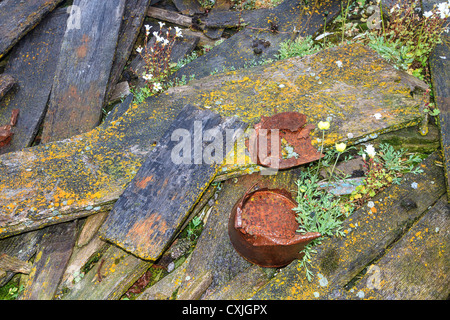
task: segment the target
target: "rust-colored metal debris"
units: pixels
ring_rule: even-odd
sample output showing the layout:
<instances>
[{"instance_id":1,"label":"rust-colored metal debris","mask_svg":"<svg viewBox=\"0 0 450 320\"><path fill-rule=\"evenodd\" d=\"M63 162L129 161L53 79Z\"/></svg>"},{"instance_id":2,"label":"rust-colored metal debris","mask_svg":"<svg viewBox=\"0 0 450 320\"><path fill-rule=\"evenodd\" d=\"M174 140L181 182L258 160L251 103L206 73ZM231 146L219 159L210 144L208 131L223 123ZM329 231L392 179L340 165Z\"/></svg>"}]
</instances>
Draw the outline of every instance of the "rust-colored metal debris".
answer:
<instances>
[{"instance_id":1,"label":"rust-colored metal debris","mask_svg":"<svg viewBox=\"0 0 450 320\"><path fill-rule=\"evenodd\" d=\"M311 145L311 139L309 134L316 126L312 124L306 124L306 115L296 112L283 112L270 117L266 117L262 116L260 122L254 126L255 131L254 134L247 143L251 159L258 164L264 166L276 169L284 169L289 168L314 161L324 156ZM278 147L277 153L272 152L272 138L277 138L280 140L273 144ZM279 135L276 135L274 130L278 130Z\"/></svg>"},{"instance_id":2,"label":"rust-colored metal debris","mask_svg":"<svg viewBox=\"0 0 450 320\"><path fill-rule=\"evenodd\" d=\"M263 188L250 192L255 187L251 187L244 195L234 206L231 213L228 225L228 231L230 239L237 252L250 262L265 267L280 267L285 266L294 260L302 256L301 252L308 243L322 235L316 232L301 234L297 232L298 226L293 208L297 205L288 191L281 189L273 189Z\"/></svg>"},{"instance_id":3,"label":"rust-colored metal debris","mask_svg":"<svg viewBox=\"0 0 450 320\"><path fill-rule=\"evenodd\" d=\"M19 109L13 109L9 124L4 126L0 127L0 148L5 146L9 144L12 138L13 134L12 129L15 125L16 124L19 113Z\"/></svg>"}]
</instances>

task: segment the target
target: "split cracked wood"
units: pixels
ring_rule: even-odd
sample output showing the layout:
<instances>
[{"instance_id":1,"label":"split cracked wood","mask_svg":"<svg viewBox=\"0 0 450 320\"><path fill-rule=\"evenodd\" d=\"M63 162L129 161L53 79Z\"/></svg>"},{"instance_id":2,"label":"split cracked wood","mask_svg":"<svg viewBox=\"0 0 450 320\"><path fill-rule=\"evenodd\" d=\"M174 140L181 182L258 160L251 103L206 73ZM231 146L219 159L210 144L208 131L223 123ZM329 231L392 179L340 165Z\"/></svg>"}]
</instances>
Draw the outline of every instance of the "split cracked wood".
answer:
<instances>
[{"instance_id":1,"label":"split cracked wood","mask_svg":"<svg viewBox=\"0 0 450 320\"><path fill-rule=\"evenodd\" d=\"M24 1L8 0L0 1L0 57L1 59L24 35L38 24L43 17L57 6L63 0L30 0Z\"/></svg>"},{"instance_id":2,"label":"split cracked wood","mask_svg":"<svg viewBox=\"0 0 450 320\"><path fill-rule=\"evenodd\" d=\"M327 147L338 141L346 141L351 134L352 138L348 143L360 143L384 133L415 125L421 121L422 114L418 108L423 104L421 92L411 97L411 90L419 83L410 81L410 76L395 69L370 49L359 45L351 45L332 48L310 56L285 60L249 69L224 73L193 81L187 86L175 87L157 96L151 97L141 105L132 104L123 114L89 132L64 140L45 144L0 156L0 238L109 210L135 175L148 153L154 146L186 104L209 108L222 116L238 116L243 121L252 125L259 122L261 116L270 116L278 112L295 111L306 114L308 123L316 123L329 117L333 118L332 125L324 142ZM239 170L238 174L247 174L254 170L254 164L244 170L249 163L238 163L222 168L221 173L225 173L229 170ZM320 135L316 130L312 135L312 142L317 148ZM373 118L374 113L381 113L382 119ZM339 68L337 61L343 63Z\"/></svg>"},{"instance_id":3,"label":"split cracked wood","mask_svg":"<svg viewBox=\"0 0 450 320\"><path fill-rule=\"evenodd\" d=\"M41 141L44 143L67 138L90 130L97 126L100 120L110 73L113 61L126 0L99 1L75 0L73 5L78 8L70 19L77 19L76 15L78 14L79 24L68 24L61 48L47 113L45 118Z\"/></svg>"},{"instance_id":4,"label":"split cracked wood","mask_svg":"<svg viewBox=\"0 0 450 320\"><path fill-rule=\"evenodd\" d=\"M235 118L223 119L217 114L207 110L201 110L188 104L180 113L168 129L156 147L150 152L133 180L118 199L99 232L101 237L115 244L142 259L156 261L168 246L195 204L213 179L222 162L223 155L215 154L221 160L217 161L211 154L207 156L205 145L203 134L213 129L223 141L214 138L214 143L223 148L225 130L232 130L245 129L246 125ZM183 149L177 151L183 153L182 163L174 160L173 151L178 144L173 137L177 130L183 130L184 137L177 135L176 139L183 139Z\"/></svg>"}]
</instances>

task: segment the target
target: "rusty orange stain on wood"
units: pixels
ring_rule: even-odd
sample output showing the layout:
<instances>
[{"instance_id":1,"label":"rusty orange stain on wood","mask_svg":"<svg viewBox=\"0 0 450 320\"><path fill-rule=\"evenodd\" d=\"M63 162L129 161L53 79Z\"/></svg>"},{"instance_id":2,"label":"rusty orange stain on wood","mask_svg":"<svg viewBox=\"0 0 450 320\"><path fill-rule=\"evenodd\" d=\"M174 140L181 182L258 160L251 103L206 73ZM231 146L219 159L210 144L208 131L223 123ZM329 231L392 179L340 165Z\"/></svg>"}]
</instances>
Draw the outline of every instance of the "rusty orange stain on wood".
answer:
<instances>
[{"instance_id":1,"label":"rusty orange stain on wood","mask_svg":"<svg viewBox=\"0 0 450 320\"><path fill-rule=\"evenodd\" d=\"M87 54L88 47L87 45L90 40L89 36L88 36L85 34L83 34L82 39L82 44L77 50L77 58L81 59L85 58Z\"/></svg>"},{"instance_id":2,"label":"rusty orange stain on wood","mask_svg":"<svg viewBox=\"0 0 450 320\"><path fill-rule=\"evenodd\" d=\"M150 177L147 177L136 183L136 186L141 189L147 188L145 187L147 186L149 182L153 180L153 176L148 176Z\"/></svg>"}]
</instances>

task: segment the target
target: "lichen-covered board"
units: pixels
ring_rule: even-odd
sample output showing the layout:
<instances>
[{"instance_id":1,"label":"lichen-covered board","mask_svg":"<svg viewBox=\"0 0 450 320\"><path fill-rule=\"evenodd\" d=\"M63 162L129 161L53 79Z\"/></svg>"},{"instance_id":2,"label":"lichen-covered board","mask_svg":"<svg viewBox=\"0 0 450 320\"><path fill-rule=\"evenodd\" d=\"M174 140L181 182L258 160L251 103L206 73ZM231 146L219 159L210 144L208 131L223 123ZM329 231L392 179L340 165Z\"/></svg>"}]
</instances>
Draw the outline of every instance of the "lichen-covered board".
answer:
<instances>
[{"instance_id":1,"label":"lichen-covered board","mask_svg":"<svg viewBox=\"0 0 450 320\"><path fill-rule=\"evenodd\" d=\"M90 0L75 0L70 19L72 23L68 23L62 44L47 112L45 116L41 142L46 142L69 138L73 136L90 130L97 126L100 120L109 77L113 62L125 5L125 0L112 0L108 1Z\"/></svg>"},{"instance_id":2,"label":"lichen-covered board","mask_svg":"<svg viewBox=\"0 0 450 320\"><path fill-rule=\"evenodd\" d=\"M295 111L306 114L308 124L331 118L331 126L324 143L329 146L340 140L356 143L373 138L380 134L415 125L421 120L422 92L411 96L411 91L417 86L427 88L423 83L395 69L369 48L359 45L349 45L330 49L308 57L290 59L239 71L233 71L190 82L187 86L175 87L149 99L141 105L133 104L118 118L84 134L68 139L45 144L0 156L0 238L10 235L77 218L110 209L137 172L149 151L153 148L184 106L190 104L213 111L223 116L237 116L243 121L252 125L258 122L262 116L270 116L278 112ZM321 133L316 130L312 133L312 144L318 147ZM240 165L231 165L232 169L241 169ZM381 118L375 116L378 112Z\"/></svg>"},{"instance_id":3,"label":"lichen-covered board","mask_svg":"<svg viewBox=\"0 0 450 320\"><path fill-rule=\"evenodd\" d=\"M0 2L0 59L29 31L37 25L44 16L55 8L63 0L29 0L25 1L5 0Z\"/></svg>"},{"instance_id":4,"label":"lichen-covered board","mask_svg":"<svg viewBox=\"0 0 450 320\"><path fill-rule=\"evenodd\" d=\"M54 11L45 17L38 26L28 33L12 50L5 71L16 78L18 88L5 96L4 100L0 101L0 124L3 125L7 123L13 109L19 109L19 116L13 130L14 134L10 144L0 149L0 154L19 150L32 145L47 109L47 104L52 87L58 58L68 18L67 8L61 8Z\"/></svg>"},{"instance_id":5,"label":"lichen-covered board","mask_svg":"<svg viewBox=\"0 0 450 320\"><path fill-rule=\"evenodd\" d=\"M99 231L101 237L117 245L127 251L145 260L156 260L163 253L195 204L211 182L222 162L207 157L206 132L213 130L217 131L211 144L216 144L222 148L222 153L227 152L223 147L226 137L226 130L245 129L245 124L234 118L222 119L218 114L187 105L180 113L168 129L155 148L150 152L134 178L117 201ZM183 158L181 164L173 155L179 143L187 143L181 151ZM219 155L219 150L215 149L215 155L223 158L227 155ZM177 132L184 135L180 137Z\"/></svg>"},{"instance_id":6,"label":"lichen-covered board","mask_svg":"<svg viewBox=\"0 0 450 320\"><path fill-rule=\"evenodd\" d=\"M275 299L298 300L331 298L340 298L339 291L360 273L367 266L373 261L383 255L388 248L410 228L417 219L445 193L445 183L441 167L435 164L442 159L438 152L434 152L419 166L424 172L416 175L409 173L404 176L400 185L392 185L372 199L373 206L364 205L343 222L342 229L346 235L342 237L333 237L324 239L321 244L315 247L317 251L312 257L309 268L313 275L311 283L307 279L305 269L296 261L284 268L277 276L272 279L253 296L254 299Z\"/></svg>"}]
</instances>

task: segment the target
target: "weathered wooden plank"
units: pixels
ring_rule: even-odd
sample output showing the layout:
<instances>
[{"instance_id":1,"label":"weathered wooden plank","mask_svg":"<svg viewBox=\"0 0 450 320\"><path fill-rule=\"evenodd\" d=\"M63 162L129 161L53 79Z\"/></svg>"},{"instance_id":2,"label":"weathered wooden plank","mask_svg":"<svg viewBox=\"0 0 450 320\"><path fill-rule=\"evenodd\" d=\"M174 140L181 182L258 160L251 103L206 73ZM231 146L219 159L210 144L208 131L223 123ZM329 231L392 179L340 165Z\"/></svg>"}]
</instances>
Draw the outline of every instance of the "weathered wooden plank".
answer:
<instances>
[{"instance_id":1,"label":"weathered wooden plank","mask_svg":"<svg viewBox=\"0 0 450 320\"><path fill-rule=\"evenodd\" d=\"M80 22L78 27L67 28L62 45L47 113L45 118L41 141L44 143L67 138L91 130L99 123L111 69L125 5L125 0L97 1L75 0L73 5L77 6Z\"/></svg>"},{"instance_id":2,"label":"weathered wooden plank","mask_svg":"<svg viewBox=\"0 0 450 320\"><path fill-rule=\"evenodd\" d=\"M31 263L21 260L16 257L7 255L6 253L2 253L0 256L0 279L2 279L5 275L6 277L6 272L10 272L19 273L29 274L31 270Z\"/></svg>"},{"instance_id":3,"label":"weathered wooden plank","mask_svg":"<svg viewBox=\"0 0 450 320\"><path fill-rule=\"evenodd\" d=\"M27 281L24 291L20 297L23 300L51 300L54 296L72 252L76 237L76 229L77 221L72 221L66 223L48 227L45 232L42 238L33 263L32 269Z\"/></svg>"},{"instance_id":4,"label":"weathered wooden plank","mask_svg":"<svg viewBox=\"0 0 450 320\"><path fill-rule=\"evenodd\" d=\"M7 74L0 74L0 100L4 97L7 92L13 87L16 82L16 80L11 76Z\"/></svg>"},{"instance_id":5,"label":"weathered wooden plank","mask_svg":"<svg viewBox=\"0 0 450 320\"><path fill-rule=\"evenodd\" d=\"M38 24L43 17L57 6L63 0L31 0L25 1L5 0L0 2L0 57L1 59L24 35Z\"/></svg>"},{"instance_id":6,"label":"weathered wooden plank","mask_svg":"<svg viewBox=\"0 0 450 320\"><path fill-rule=\"evenodd\" d=\"M444 32L442 35L443 40L442 44L437 45L430 57L430 70L431 74L436 106L440 110L439 117L439 124L441 135L441 146L444 157L444 162L446 170L444 171L447 179L447 188L448 200L450 204L450 177L449 173L450 167L450 46L450 36Z\"/></svg>"},{"instance_id":7,"label":"weathered wooden plank","mask_svg":"<svg viewBox=\"0 0 450 320\"><path fill-rule=\"evenodd\" d=\"M383 255L389 246L402 236L405 231L410 228L417 219L445 193L445 183L441 167L435 164L442 159L436 151L419 166L423 169L423 173L416 175L410 173L405 175L400 185L393 185L373 198L374 208L365 206L355 212L343 222L343 229L346 234L346 237L334 237L326 239L317 248L317 253L312 256L310 269L314 276L312 281L308 282L304 269L299 266L298 262L294 262L285 268L254 295L254 299L320 299L324 297L332 298L337 294L333 290L341 289L346 285L374 260ZM404 203L414 201L417 207L412 208Z\"/></svg>"},{"instance_id":8,"label":"weathered wooden plank","mask_svg":"<svg viewBox=\"0 0 450 320\"><path fill-rule=\"evenodd\" d=\"M438 201L384 256L379 260L368 266L365 276L359 280L355 287L347 291L341 290L343 298L350 299L362 298L367 299L398 300L446 300L450 292L450 276L448 272L450 265L450 253L448 249L450 245L450 207L444 194Z\"/></svg>"},{"instance_id":9,"label":"weathered wooden plank","mask_svg":"<svg viewBox=\"0 0 450 320\"><path fill-rule=\"evenodd\" d=\"M173 0L173 2L175 6L182 14L191 16L197 13L204 13L205 9L201 6L198 0Z\"/></svg>"},{"instance_id":10,"label":"weathered wooden plank","mask_svg":"<svg viewBox=\"0 0 450 320\"><path fill-rule=\"evenodd\" d=\"M179 14L175 12L155 7L149 7L147 11L147 15L152 18L168 22L182 26L186 27L190 27L192 24L192 18Z\"/></svg>"},{"instance_id":11,"label":"weathered wooden plank","mask_svg":"<svg viewBox=\"0 0 450 320\"><path fill-rule=\"evenodd\" d=\"M147 9L151 0L126 0L122 22L119 33L117 46L113 63L110 74L106 96L107 98L111 98L117 84L131 53L135 42L139 34L145 18Z\"/></svg>"},{"instance_id":12,"label":"weathered wooden plank","mask_svg":"<svg viewBox=\"0 0 450 320\"><path fill-rule=\"evenodd\" d=\"M146 155L154 146L186 104L209 108L223 116L238 116L250 125L259 122L261 115L270 116L278 112L295 111L306 114L308 123L314 123L332 117L332 125L324 142L326 146L332 146L337 141L356 143L372 139L381 134L419 123L422 117L420 110L422 93L411 96L410 76L396 70L369 48L357 45L332 48L311 56L286 60L253 68L219 74L203 79L191 81L188 86L176 87L149 99L141 105L132 104L122 116L87 133L65 140L38 146L0 156L0 238L104 211L109 210L138 170ZM321 133L316 130L312 133L313 145L318 146ZM242 168L250 163L230 165L232 170ZM238 171L242 175L255 169L253 164L249 169ZM382 119L375 119L373 113L381 113ZM341 68L335 61L343 62Z\"/></svg>"},{"instance_id":13,"label":"weathered wooden plank","mask_svg":"<svg viewBox=\"0 0 450 320\"><path fill-rule=\"evenodd\" d=\"M259 174L253 174L229 180L223 183L221 191L213 206L207 222L192 254L190 262L186 267L186 277L181 284L178 293L179 299L190 295L190 291L195 287L195 281L201 281L202 277L211 276L212 280L202 293L206 296L215 290L219 290L224 287L237 276L243 272L250 271L251 263L241 257L231 244L228 233L228 222L229 216L234 205L243 195L248 190L257 183L261 188L265 187L272 188L282 188L290 191L296 189L295 184L298 174L299 168L287 171L280 171L277 175L269 176L263 176Z\"/></svg>"},{"instance_id":14,"label":"weathered wooden plank","mask_svg":"<svg viewBox=\"0 0 450 320\"><path fill-rule=\"evenodd\" d=\"M39 242L45 230L41 229L42 230L34 231L30 232L7 238L0 241L0 254L6 254L17 258L23 261L28 261L35 253ZM14 272L7 272L5 277L0 280L0 287L6 284L16 273Z\"/></svg>"},{"instance_id":15,"label":"weathered wooden plank","mask_svg":"<svg viewBox=\"0 0 450 320\"><path fill-rule=\"evenodd\" d=\"M221 154L216 156L221 157L220 161L203 157L204 148L203 137L203 133L209 130L215 130L220 135L214 143L219 143L221 150L225 139L225 130L229 129L236 130L245 128L243 123L235 119L223 119L217 114L188 105L180 113L168 129L155 148L150 152L134 178L117 201L100 230L101 237L111 242L143 259L155 261L168 246L192 208L214 177L225 156ZM182 164L173 159L173 150L179 144L172 139L175 130L184 130L182 139L189 139L188 143L182 148L183 157ZM197 152L202 152L199 159Z\"/></svg>"},{"instance_id":16,"label":"weathered wooden plank","mask_svg":"<svg viewBox=\"0 0 450 320\"><path fill-rule=\"evenodd\" d=\"M196 79L209 75L214 69L219 71L242 68L254 62L259 62L274 58L278 52L280 43L288 39L293 39L299 35L302 36L311 35L323 27L325 20L329 23L340 11L340 0L319 0L309 1L307 5L303 0L286 0L275 8L269 9L263 9L266 14L254 15L252 12L244 14L252 16L252 19L248 18L249 25L222 43L176 72L173 76L173 78L189 77L195 75ZM264 49L262 53L258 54L254 53L252 45L254 39L261 39L270 42L270 46ZM271 29L275 25L278 32L272 32Z\"/></svg>"},{"instance_id":17,"label":"weathered wooden plank","mask_svg":"<svg viewBox=\"0 0 450 320\"><path fill-rule=\"evenodd\" d=\"M32 144L38 131L40 124L44 118L56 68L56 63L58 59L68 15L65 7L54 11L44 18L42 22L18 43L11 52L8 64L5 71L17 79L17 90L11 94L10 98L0 101L0 125L11 116L12 109L19 109L20 113L14 131L14 135L9 146L0 149L0 154L19 150Z\"/></svg>"},{"instance_id":18,"label":"weathered wooden plank","mask_svg":"<svg viewBox=\"0 0 450 320\"><path fill-rule=\"evenodd\" d=\"M85 275L81 281L75 284L71 291L66 294L61 296L63 300L118 300L128 289L152 264L148 261L144 261L129 254L115 246L110 246L99 260L89 272Z\"/></svg>"}]
</instances>

